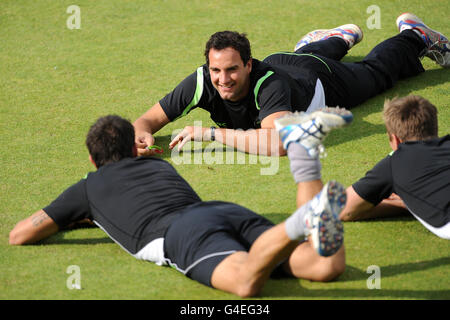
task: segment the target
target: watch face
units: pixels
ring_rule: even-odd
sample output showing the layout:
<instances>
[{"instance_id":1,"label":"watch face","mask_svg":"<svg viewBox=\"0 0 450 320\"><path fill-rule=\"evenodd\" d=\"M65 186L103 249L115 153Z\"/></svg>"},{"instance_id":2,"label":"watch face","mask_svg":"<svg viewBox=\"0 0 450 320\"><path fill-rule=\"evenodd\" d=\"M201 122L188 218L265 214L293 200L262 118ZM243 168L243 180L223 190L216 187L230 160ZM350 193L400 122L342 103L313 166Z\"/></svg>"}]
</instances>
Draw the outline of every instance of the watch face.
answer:
<instances>
[{"instance_id":1,"label":"watch face","mask_svg":"<svg viewBox=\"0 0 450 320\"><path fill-rule=\"evenodd\" d=\"M211 128L211 141L215 141L215 127L211 127L210 130Z\"/></svg>"}]
</instances>

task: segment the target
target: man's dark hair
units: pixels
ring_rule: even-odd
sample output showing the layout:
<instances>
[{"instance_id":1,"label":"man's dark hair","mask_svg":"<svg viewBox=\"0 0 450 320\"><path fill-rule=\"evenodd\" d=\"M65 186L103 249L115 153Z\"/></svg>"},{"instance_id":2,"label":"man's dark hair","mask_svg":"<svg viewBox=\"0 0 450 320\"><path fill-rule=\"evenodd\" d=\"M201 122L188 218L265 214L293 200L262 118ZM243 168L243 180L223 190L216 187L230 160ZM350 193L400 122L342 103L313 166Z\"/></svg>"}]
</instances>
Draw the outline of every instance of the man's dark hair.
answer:
<instances>
[{"instance_id":1,"label":"man's dark hair","mask_svg":"<svg viewBox=\"0 0 450 320\"><path fill-rule=\"evenodd\" d=\"M206 62L209 67L209 53L211 49L220 50L231 47L232 48L239 52L244 65L250 60L251 56L251 50L250 43L245 33L241 33L230 31L222 31L216 33L212 35L206 44L205 52Z\"/></svg>"},{"instance_id":2,"label":"man's dark hair","mask_svg":"<svg viewBox=\"0 0 450 320\"><path fill-rule=\"evenodd\" d=\"M106 164L119 161L122 159L129 157L133 157L133 150L135 137L134 126L127 120L115 115L109 115L100 118L92 125L87 135L86 141L86 145L93 160L98 168Z\"/></svg>"}]
</instances>

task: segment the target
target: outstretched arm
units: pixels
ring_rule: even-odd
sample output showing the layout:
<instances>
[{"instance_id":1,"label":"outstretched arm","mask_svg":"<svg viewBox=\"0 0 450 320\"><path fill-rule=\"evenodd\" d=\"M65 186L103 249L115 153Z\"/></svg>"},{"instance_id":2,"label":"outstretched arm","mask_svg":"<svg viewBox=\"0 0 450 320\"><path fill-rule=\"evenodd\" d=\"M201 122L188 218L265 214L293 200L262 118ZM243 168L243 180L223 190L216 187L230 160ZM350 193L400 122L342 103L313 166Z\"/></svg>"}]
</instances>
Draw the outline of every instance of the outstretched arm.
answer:
<instances>
[{"instance_id":1,"label":"outstretched arm","mask_svg":"<svg viewBox=\"0 0 450 320\"><path fill-rule=\"evenodd\" d=\"M376 206L360 197L353 188L352 186L347 188L347 203L340 215L340 219L343 221L352 221L388 217L397 216L408 212L402 200L398 196L394 194L389 198L384 200Z\"/></svg>"},{"instance_id":2,"label":"outstretched arm","mask_svg":"<svg viewBox=\"0 0 450 320\"><path fill-rule=\"evenodd\" d=\"M58 225L42 210L40 210L35 213L29 217L19 222L12 230L9 235L9 244L14 245L21 245L34 243L38 241L48 237L58 232L59 228Z\"/></svg>"},{"instance_id":3,"label":"outstretched arm","mask_svg":"<svg viewBox=\"0 0 450 320\"><path fill-rule=\"evenodd\" d=\"M287 111L273 113L265 118L261 123L261 129L247 130L240 130L221 128L215 129L215 140L240 151L253 154L257 154L273 156L282 156L286 154L276 131L273 121L277 118L287 113ZM197 141L211 141L211 129L209 128L188 126L173 139L169 145L172 150L178 143L178 150L181 150L185 143L192 140Z\"/></svg>"},{"instance_id":4,"label":"outstretched arm","mask_svg":"<svg viewBox=\"0 0 450 320\"><path fill-rule=\"evenodd\" d=\"M168 123L169 123L169 119L159 103L157 103L146 112L134 122L135 132L135 140L139 156L146 155L146 156L154 154L156 152L146 149L147 146L152 146L154 143L154 139L153 134L154 134Z\"/></svg>"}]
</instances>

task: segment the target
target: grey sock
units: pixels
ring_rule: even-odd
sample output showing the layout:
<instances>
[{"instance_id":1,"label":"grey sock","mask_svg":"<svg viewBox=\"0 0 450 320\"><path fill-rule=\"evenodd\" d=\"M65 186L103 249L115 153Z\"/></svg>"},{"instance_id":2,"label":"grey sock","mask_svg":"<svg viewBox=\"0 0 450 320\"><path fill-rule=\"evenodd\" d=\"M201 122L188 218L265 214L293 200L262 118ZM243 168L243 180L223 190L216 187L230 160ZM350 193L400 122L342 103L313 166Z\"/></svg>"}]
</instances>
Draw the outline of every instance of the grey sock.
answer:
<instances>
[{"instance_id":1,"label":"grey sock","mask_svg":"<svg viewBox=\"0 0 450 320\"><path fill-rule=\"evenodd\" d=\"M306 205L303 205L303 206L297 209L285 222L285 229L288 236L291 240L298 240L305 236L305 232L306 226L304 222L304 215L306 211Z\"/></svg>"},{"instance_id":2,"label":"grey sock","mask_svg":"<svg viewBox=\"0 0 450 320\"><path fill-rule=\"evenodd\" d=\"M290 169L296 183L309 181L321 179L321 164L319 159L313 158L309 155L306 149L297 143L290 143L287 150L287 154L290 161Z\"/></svg>"}]
</instances>

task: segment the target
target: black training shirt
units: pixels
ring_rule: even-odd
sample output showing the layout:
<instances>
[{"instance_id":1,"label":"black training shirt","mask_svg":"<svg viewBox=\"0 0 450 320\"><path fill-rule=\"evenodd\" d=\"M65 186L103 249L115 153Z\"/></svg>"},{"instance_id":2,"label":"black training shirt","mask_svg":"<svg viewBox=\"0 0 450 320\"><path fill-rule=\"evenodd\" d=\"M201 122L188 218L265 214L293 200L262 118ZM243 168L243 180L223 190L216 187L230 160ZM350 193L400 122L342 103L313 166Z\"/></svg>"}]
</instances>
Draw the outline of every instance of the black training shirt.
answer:
<instances>
[{"instance_id":1,"label":"black training shirt","mask_svg":"<svg viewBox=\"0 0 450 320\"><path fill-rule=\"evenodd\" d=\"M260 128L261 121L270 114L281 111L306 111L314 95L317 76L291 65L283 68L253 59L252 70L250 74L250 85L249 94L239 102L224 101L212 84L209 69L206 64L200 67L193 73L186 78L170 93L160 100L160 104L170 121L174 120L189 113L193 109L199 107L209 112L212 120L220 127L245 130L253 128ZM288 57L280 54L271 56L270 60L275 62L287 59ZM292 77L287 70L296 70L296 77ZM292 61L297 57L289 57Z\"/></svg>"},{"instance_id":2,"label":"black training shirt","mask_svg":"<svg viewBox=\"0 0 450 320\"><path fill-rule=\"evenodd\" d=\"M140 157L132 159L127 158L115 163L103 166L66 190L48 206L43 209L55 222L61 229L72 222L87 218L92 219L99 226L115 241L130 253L135 254L152 240L163 237L166 230L171 223L178 215L180 210L191 204L201 201L199 197L186 181L175 170L168 162L155 158Z\"/></svg>"},{"instance_id":3,"label":"black training shirt","mask_svg":"<svg viewBox=\"0 0 450 320\"><path fill-rule=\"evenodd\" d=\"M434 227L441 227L450 221L450 135L441 138L422 141L413 141L400 144L397 150L382 160L360 180L353 185L354 191L365 200L375 205L394 193L398 194L413 213Z\"/></svg>"}]
</instances>

